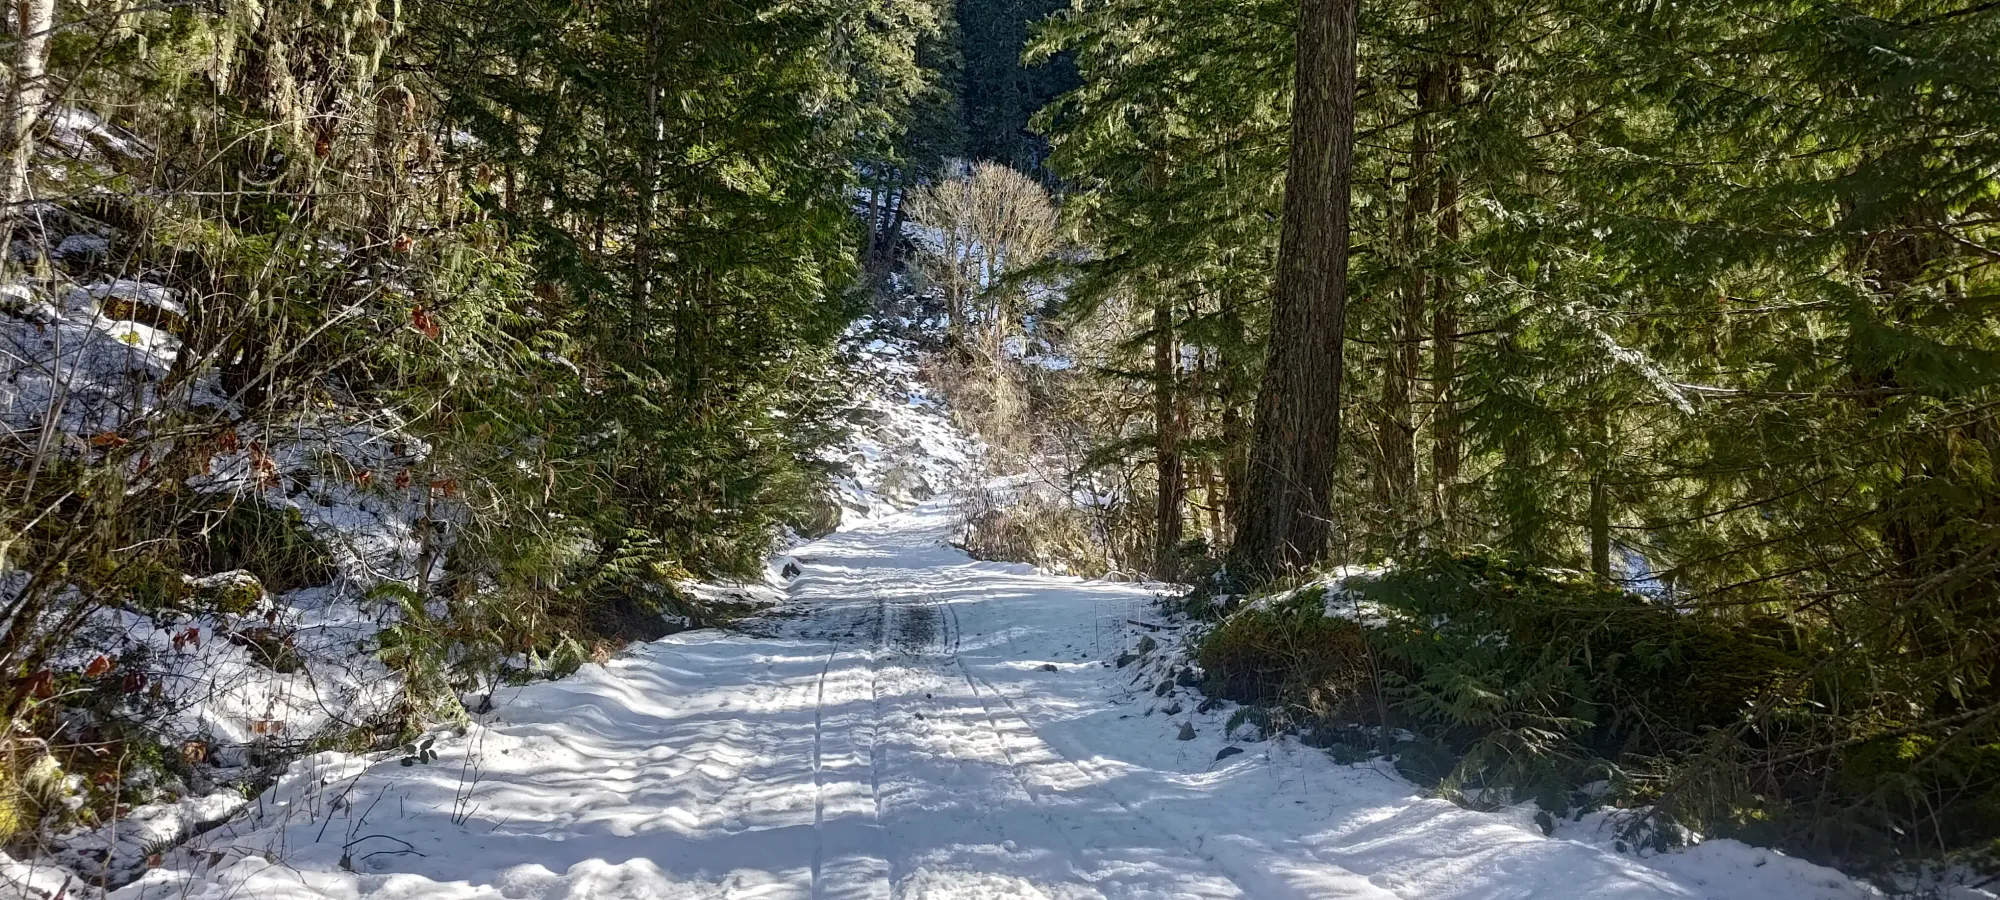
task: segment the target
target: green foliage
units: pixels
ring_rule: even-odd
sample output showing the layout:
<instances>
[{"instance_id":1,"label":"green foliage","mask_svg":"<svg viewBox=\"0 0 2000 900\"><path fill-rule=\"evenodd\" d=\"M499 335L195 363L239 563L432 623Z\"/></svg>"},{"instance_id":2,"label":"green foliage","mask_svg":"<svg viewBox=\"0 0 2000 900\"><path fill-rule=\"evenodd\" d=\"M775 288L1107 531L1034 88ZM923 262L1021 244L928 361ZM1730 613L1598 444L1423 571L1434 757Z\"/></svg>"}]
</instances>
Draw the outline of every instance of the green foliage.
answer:
<instances>
[{"instance_id":1,"label":"green foliage","mask_svg":"<svg viewBox=\"0 0 2000 900\"><path fill-rule=\"evenodd\" d=\"M400 758L400 765L407 767L422 764L426 765L437 758L437 753L433 748L435 737L428 737L419 742L405 743L401 749L404 755Z\"/></svg>"},{"instance_id":2,"label":"green foliage","mask_svg":"<svg viewBox=\"0 0 2000 900\"><path fill-rule=\"evenodd\" d=\"M1825 645L1834 633L1753 610L1692 612L1566 574L1491 555L1436 555L1346 583L1344 601L1367 625L1327 614L1324 592L1318 587L1251 604L1215 625L1198 648L1210 693L1249 704L1311 741L1350 756L1369 744L1394 756L1406 777L1476 806L1532 800L1551 813L1600 804L1649 805L1650 817L1631 824L1630 840L1673 840L1683 826L1785 847L1862 869L1890 864L1916 827L1935 828L1932 851L1972 856L2000 835L2000 754L1990 722L1959 730L1885 701L1866 677L1869 660L1831 655ZM1385 748L1370 736L1382 724L1408 736Z\"/></svg>"},{"instance_id":3,"label":"green foliage","mask_svg":"<svg viewBox=\"0 0 2000 900\"><path fill-rule=\"evenodd\" d=\"M203 531L205 564L197 567L204 572L222 572L238 569L248 570L269 592L282 593L296 588L326 583L332 576L331 558L325 546L309 531L297 509L274 507L256 499L244 499L226 506ZM216 598L227 605L228 598Z\"/></svg>"},{"instance_id":4,"label":"green foliage","mask_svg":"<svg viewBox=\"0 0 2000 900\"><path fill-rule=\"evenodd\" d=\"M1315 586L1280 599L1249 607L1222 621L1203 637L1196 659L1206 674L1205 689L1213 696L1277 710L1302 720L1351 719L1363 714L1363 702L1372 698L1372 663L1361 627L1352 621L1325 614L1325 589Z\"/></svg>"},{"instance_id":5,"label":"green foliage","mask_svg":"<svg viewBox=\"0 0 2000 900\"><path fill-rule=\"evenodd\" d=\"M1752 615L1724 619L1678 612L1627 593L1488 556L1428 559L1352 585L1362 604L1379 612L1367 635L1383 660L1382 685L1394 709L1427 737L1462 757L1447 784L1516 790L1523 796L1556 797L1644 760L1675 759L1699 752L1712 733L1742 731L1762 709L1797 698L1805 665L1795 635L1779 620Z\"/></svg>"},{"instance_id":6,"label":"green foliage","mask_svg":"<svg viewBox=\"0 0 2000 900\"><path fill-rule=\"evenodd\" d=\"M1066 58L1033 61L1033 66L1022 62L1032 26L1065 8L1062 0L994 0L990 2L956 2L954 7L965 87L961 101L967 156L1032 171L1041 163L1047 148L1028 130L1029 117L1055 97L1073 87L1077 76Z\"/></svg>"},{"instance_id":7,"label":"green foliage","mask_svg":"<svg viewBox=\"0 0 2000 900\"><path fill-rule=\"evenodd\" d=\"M1995 352L1995 226L2000 10L1983 3L1730 3L1686 8L1597 2L1414 2L1362 5L1342 446L1333 546L1314 549L1332 564L1392 564L1380 603L1400 632L1382 631L1383 688L1470 787L1616 780L1687 822L1754 831L1826 861L1965 853L1989 837L1972 813L1946 830L1880 791L1830 788L1836 757L1886 734L1983 747L2000 706L2000 590L1995 583ZM1035 52L1070 54L1081 82L1040 115L1088 257L1075 262L1066 327L1094 339L1072 390L1115 412L1086 420L1091 477L1111 479L1139 506L1154 498L1160 432L1176 431L1188 485L1179 514L1225 551L1260 366L1289 112L1293 6L1115 0L1076 5L1041 28ZM1940 752L1905 798L1973 797ZM1485 572L1438 560L1501 547L1509 561ZM1114 523L1120 541L1155 525L1138 515ZM1145 365L1158 340L1182 366ZM1591 573L1548 582L1551 567Z\"/></svg>"}]
</instances>

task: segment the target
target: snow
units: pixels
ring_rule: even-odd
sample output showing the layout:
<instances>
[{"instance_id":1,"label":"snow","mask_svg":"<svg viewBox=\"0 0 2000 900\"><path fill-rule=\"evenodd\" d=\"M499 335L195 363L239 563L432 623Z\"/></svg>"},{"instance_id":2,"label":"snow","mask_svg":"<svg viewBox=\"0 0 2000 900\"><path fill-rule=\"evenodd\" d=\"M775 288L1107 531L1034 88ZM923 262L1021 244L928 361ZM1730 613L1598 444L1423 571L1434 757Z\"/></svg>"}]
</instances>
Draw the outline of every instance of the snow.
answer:
<instances>
[{"instance_id":1,"label":"snow","mask_svg":"<svg viewBox=\"0 0 2000 900\"><path fill-rule=\"evenodd\" d=\"M115 898L673 898L1321 897L1442 900L1507 897L1847 900L1878 895L1830 870L1726 840L1655 856L1618 853L1604 817L1585 818L1544 837L1529 808L1478 813L1423 795L1381 762L1346 766L1294 741L1230 742L1227 706L1200 713L1190 688L1157 685L1158 665L1116 668L1107 661L1137 645L1156 593L1146 587L1046 575L1020 564L975 562L948 545L958 517L943 497L906 512L878 515L792 552L800 568L784 607L744 631L694 630L642 645L566 680L499 690L491 713L437 743L430 763L324 753L300 762L241 818L192 842Z\"/></svg>"},{"instance_id":2,"label":"snow","mask_svg":"<svg viewBox=\"0 0 2000 900\"><path fill-rule=\"evenodd\" d=\"M150 150L140 141L122 129L109 123L90 111L75 107L64 106L57 108L49 118L49 137L53 145L79 157L92 156L94 151L132 159L140 159L150 155Z\"/></svg>"},{"instance_id":3,"label":"snow","mask_svg":"<svg viewBox=\"0 0 2000 900\"><path fill-rule=\"evenodd\" d=\"M826 459L846 469L833 479L834 500L842 507L842 524L850 525L903 511L968 481L984 450L961 433L918 376L917 353L906 342L872 335L875 324L865 320L851 327L846 339L849 370L857 380L853 409L856 430L844 446L827 451Z\"/></svg>"},{"instance_id":4,"label":"snow","mask_svg":"<svg viewBox=\"0 0 2000 900\"><path fill-rule=\"evenodd\" d=\"M127 436L143 436L164 423L166 410L205 409L217 434L231 430L234 449L211 452L207 471L187 481L219 504L255 499L275 509L291 509L331 554L332 581L265 597L245 572L190 579L190 588L216 590L248 582L248 609L192 616L164 612L160 619L106 606L89 610L76 639L54 653L55 669L81 670L100 655L129 662L145 679L126 713L168 748L194 752L201 765L193 786L171 778L157 787L161 801L131 808L101 828L45 836L55 861L116 884L139 873L151 851L228 815L245 802L242 792L215 785L253 780L262 760L381 715L402 699L402 686L369 645L399 615L392 604L367 599L371 589L387 581L414 582L424 518L453 518L455 506L437 501L427 485L397 486L395 473L419 464L430 448L403 434L391 416L335 407L310 409L274 421L260 418L228 426L243 410L224 394L214 371L202 372L174 391L165 385L182 347L170 329L186 312L175 292L159 284L121 279L79 284L59 278L0 284L0 424L42 439L64 456L91 459ZM287 648L297 664L278 671L259 642ZM12 596L26 581L19 569L0 573L0 597ZM46 616L64 617L80 598L71 591Z\"/></svg>"},{"instance_id":5,"label":"snow","mask_svg":"<svg viewBox=\"0 0 2000 900\"><path fill-rule=\"evenodd\" d=\"M81 899L95 894L78 881L75 876L59 867L33 860L19 860L4 852L0 852L0 896L27 898L34 900L61 897Z\"/></svg>"},{"instance_id":6,"label":"snow","mask_svg":"<svg viewBox=\"0 0 2000 900\"><path fill-rule=\"evenodd\" d=\"M109 318L96 305L105 297L119 297L132 303L177 308L170 296L142 292L131 282L108 283L69 291L58 306L36 284L16 281L1 288L6 315L0 315L0 356L6 372L0 374L0 423L19 431L40 428L51 405L57 409L56 430L74 437L115 430L157 408L161 383L170 371L179 349L178 338L146 324ZM210 383L196 387L196 400L213 405L225 403Z\"/></svg>"}]
</instances>

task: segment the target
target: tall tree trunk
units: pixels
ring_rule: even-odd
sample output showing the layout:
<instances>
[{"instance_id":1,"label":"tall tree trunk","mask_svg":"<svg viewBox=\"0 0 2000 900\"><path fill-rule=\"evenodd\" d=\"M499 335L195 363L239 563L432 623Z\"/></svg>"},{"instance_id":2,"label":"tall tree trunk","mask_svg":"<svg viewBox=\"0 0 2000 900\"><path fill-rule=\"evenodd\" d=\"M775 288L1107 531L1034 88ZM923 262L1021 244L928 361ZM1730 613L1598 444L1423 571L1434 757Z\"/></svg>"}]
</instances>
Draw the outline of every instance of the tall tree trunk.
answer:
<instances>
[{"instance_id":1,"label":"tall tree trunk","mask_svg":"<svg viewBox=\"0 0 2000 900\"><path fill-rule=\"evenodd\" d=\"M661 111L662 91L659 67L661 18L662 12L657 2L649 2L647 7L646 66L643 131L640 136L639 157L638 214L634 229L634 257L632 261L632 317L635 324L633 338L642 349L647 343L654 284L653 240L660 178Z\"/></svg>"},{"instance_id":2,"label":"tall tree trunk","mask_svg":"<svg viewBox=\"0 0 2000 900\"><path fill-rule=\"evenodd\" d=\"M1436 280L1425 268L1429 250L1437 245L1430 232L1436 207L1436 175L1431 166L1436 143L1434 117L1443 105L1443 63L1434 63L1419 75L1417 86L1418 115L1412 127L1412 142L1403 220L1406 248L1412 261L1400 287L1392 334L1393 343L1385 357L1382 412L1382 466L1380 495L1399 547L1412 537L1410 524L1421 520L1416 493L1416 424L1412 401L1420 373L1427 295Z\"/></svg>"},{"instance_id":3,"label":"tall tree trunk","mask_svg":"<svg viewBox=\"0 0 2000 900\"><path fill-rule=\"evenodd\" d=\"M864 262L864 269L872 281L884 282L894 270L900 247L902 228L908 214L906 201L908 190L900 169L896 180L885 185L887 189L882 199L879 220L870 216L870 250Z\"/></svg>"},{"instance_id":4,"label":"tall tree trunk","mask_svg":"<svg viewBox=\"0 0 2000 900\"><path fill-rule=\"evenodd\" d=\"M869 185L865 220L867 224L861 257L865 271L872 274L873 262L877 249L878 222L880 215L882 195L882 181L879 177L871 180Z\"/></svg>"},{"instance_id":5,"label":"tall tree trunk","mask_svg":"<svg viewBox=\"0 0 2000 900\"><path fill-rule=\"evenodd\" d=\"M29 170L34 151L33 131L37 123L46 92L46 69L54 11L54 0L16 0L13 4L16 43L11 63L12 75L8 87L3 151L6 158L6 172L0 179L0 251L4 251L22 204L29 200Z\"/></svg>"},{"instance_id":6,"label":"tall tree trunk","mask_svg":"<svg viewBox=\"0 0 2000 900\"><path fill-rule=\"evenodd\" d=\"M1219 425L1221 430L1223 495L1217 504L1224 521L1232 525L1240 518L1239 511L1247 485L1248 456L1251 439L1251 424L1241 411L1250 393L1248 373L1243 365L1223 361L1217 392L1221 398ZM1238 290L1227 287L1219 319L1230 347L1241 347L1246 343ZM1217 525L1218 540L1223 535L1223 525Z\"/></svg>"},{"instance_id":7,"label":"tall tree trunk","mask_svg":"<svg viewBox=\"0 0 2000 900\"><path fill-rule=\"evenodd\" d=\"M1591 570L1599 579L1608 582L1611 576L1610 500L1606 481L1610 441L1607 411L1601 407L1590 412L1591 442L1585 457L1590 468L1589 526Z\"/></svg>"},{"instance_id":8,"label":"tall tree trunk","mask_svg":"<svg viewBox=\"0 0 2000 900\"><path fill-rule=\"evenodd\" d=\"M1258 400L1246 495L1231 559L1237 572L1255 579L1312 563L1322 555L1331 537L1331 495L1338 452L1347 267L1358 0L1301 0L1297 38L1298 55L1291 126L1291 145L1266 370Z\"/></svg>"},{"instance_id":9,"label":"tall tree trunk","mask_svg":"<svg viewBox=\"0 0 2000 900\"><path fill-rule=\"evenodd\" d=\"M1183 535L1182 509L1185 487L1183 463L1179 444L1180 418L1176 397L1177 357L1171 302L1163 292L1155 298L1153 317L1155 335L1154 358L1154 398L1156 477L1156 531L1154 576L1170 580L1177 575L1176 552Z\"/></svg>"},{"instance_id":10,"label":"tall tree trunk","mask_svg":"<svg viewBox=\"0 0 2000 900\"><path fill-rule=\"evenodd\" d=\"M1432 354L1431 388L1434 404L1431 429L1432 479L1436 516L1445 544L1451 545L1464 533L1456 500L1463 452L1456 391L1458 330L1457 299L1453 284L1447 277L1434 274L1432 296ZM1455 244L1459 235L1458 182L1448 175L1440 180L1438 196L1438 235L1443 246Z\"/></svg>"}]
</instances>

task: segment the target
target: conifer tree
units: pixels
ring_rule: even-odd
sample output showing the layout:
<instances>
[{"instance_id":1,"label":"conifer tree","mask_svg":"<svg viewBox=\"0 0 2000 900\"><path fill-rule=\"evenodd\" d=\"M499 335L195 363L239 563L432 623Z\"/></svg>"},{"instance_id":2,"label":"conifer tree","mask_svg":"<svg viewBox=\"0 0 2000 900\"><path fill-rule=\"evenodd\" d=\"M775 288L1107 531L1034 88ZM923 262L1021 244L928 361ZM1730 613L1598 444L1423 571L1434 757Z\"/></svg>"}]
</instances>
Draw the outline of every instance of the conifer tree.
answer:
<instances>
[{"instance_id":1,"label":"conifer tree","mask_svg":"<svg viewBox=\"0 0 2000 900\"><path fill-rule=\"evenodd\" d=\"M1306 565L1321 559L1332 534L1334 468L1339 453L1343 347L1347 293L1349 214L1357 41L1355 0L1303 0L1299 8L1297 66L1293 92L1290 159L1285 188L1284 227L1279 247L1267 360L1248 460L1247 483L1231 558L1238 571L1254 577Z\"/></svg>"}]
</instances>

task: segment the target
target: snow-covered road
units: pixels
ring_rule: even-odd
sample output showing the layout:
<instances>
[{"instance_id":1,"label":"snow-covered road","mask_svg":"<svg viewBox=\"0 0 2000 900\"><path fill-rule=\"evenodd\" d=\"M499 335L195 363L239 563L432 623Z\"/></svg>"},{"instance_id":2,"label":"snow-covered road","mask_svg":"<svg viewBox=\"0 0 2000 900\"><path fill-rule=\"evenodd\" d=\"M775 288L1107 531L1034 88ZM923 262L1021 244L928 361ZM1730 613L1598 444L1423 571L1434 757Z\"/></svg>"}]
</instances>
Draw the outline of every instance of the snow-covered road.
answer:
<instances>
[{"instance_id":1,"label":"snow-covered road","mask_svg":"<svg viewBox=\"0 0 2000 900\"><path fill-rule=\"evenodd\" d=\"M1229 743L1223 734L1227 708L1197 712L1198 695L1107 662L1136 643L1153 596L1140 587L1040 575L1023 566L975 562L946 544L952 515L935 503L802 546L790 604L749 633L692 631L639 647L565 680L501 692L482 726L439 744L440 759L409 767L326 755L265 797L260 816L209 835L118 896L230 898L920 898L1622 898L1849 898L1872 896L1834 872L1724 840L1648 859L1615 852L1596 818L1543 835L1528 810L1478 814L1422 795L1381 764L1342 766L1289 740Z\"/></svg>"}]
</instances>

